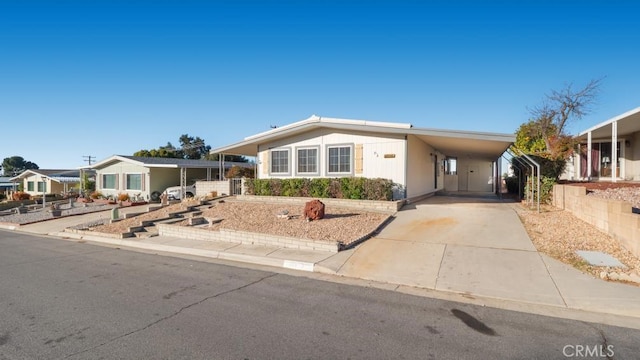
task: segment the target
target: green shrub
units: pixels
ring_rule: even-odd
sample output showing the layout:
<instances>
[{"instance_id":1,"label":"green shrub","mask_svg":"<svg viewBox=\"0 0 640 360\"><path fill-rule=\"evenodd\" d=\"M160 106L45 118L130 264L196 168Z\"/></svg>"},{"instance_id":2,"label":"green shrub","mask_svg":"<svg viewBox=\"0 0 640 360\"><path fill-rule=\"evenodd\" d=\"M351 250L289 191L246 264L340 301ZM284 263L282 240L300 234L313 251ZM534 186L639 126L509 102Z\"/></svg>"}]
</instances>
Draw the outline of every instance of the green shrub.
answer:
<instances>
[{"instance_id":1,"label":"green shrub","mask_svg":"<svg viewBox=\"0 0 640 360\"><path fill-rule=\"evenodd\" d=\"M397 186L391 180L385 179L371 179L359 177L346 177L344 178L315 178L311 179L303 178L277 179L247 179L246 184L247 194L262 196L279 196L302 197L327 198L362 199L369 200L392 200L394 186Z\"/></svg>"},{"instance_id":2,"label":"green shrub","mask_svg":"<svg viewBox=\"0 0 640 360\"><path fill-rule=\"evenodd\" d=\"M349 199L354 199L356 200L363 199L365 178L359 177L348 177L346 178L341 178L341 187L342 193L344 198Z\"/></svg>"},{"instance_id":3,"label":"green shrub","mask_svg":"<svg viewBox=\"0 0 640 360\"><path fill-rule=\"evenodd\" d=\"M553 186L556 182L556 178L546 177L543 176L540 185L540 202L545 204L551 203ZM533 188L534 199L537 199L537 177L531 177L525 188L525 191L531 191L529 187L530 186L534 187Z\"/></svg>"},{"instance_id":4,"label":"green shrub","mask_svg":"<svg viewBox=\"0 0 640 360\"><path fill-rule=\"evenodd\" d=\"M393 196L393 191L394 185L392 181L387 179L377 178L375 179L366 179L363 186L363 198L373 200L392 200Z\"/></svg>"},{"instance_id":5,"label":"green shrub","mask_svg":"<svg viewBox=\"0 0 640 360\"><path fill-rule=\"evenodd\" d=\"M310 197L323 198L329 198L329 185L332 180L325 178L312 178L309 183L309 190L308 192Z\"/></svg>"}]
</instances>

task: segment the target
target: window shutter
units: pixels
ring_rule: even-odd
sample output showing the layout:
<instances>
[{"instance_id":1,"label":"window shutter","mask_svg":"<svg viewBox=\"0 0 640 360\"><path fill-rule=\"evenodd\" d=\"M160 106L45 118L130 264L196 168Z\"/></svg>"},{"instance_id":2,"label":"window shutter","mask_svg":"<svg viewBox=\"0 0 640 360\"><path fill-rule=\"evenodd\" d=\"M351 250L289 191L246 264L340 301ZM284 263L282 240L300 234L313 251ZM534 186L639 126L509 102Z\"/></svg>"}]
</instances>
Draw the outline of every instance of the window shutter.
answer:
<instances>
[{"instance_id":1,"label":"window shutter","mask_svg":"<svg viewBox=\"0 0 640 360\"><path fill-rule=\"evenodd\" d=\"M355 174L362 174L363 172L363 144L356 144L355 147Z\"/></svg>"},{"instance_id":2,"label":"window shutter","mask_svg":"<svg viewBox=\"0 0 640 360\"><path fill-rule=\"evenodd\" d=\"M262 153L262 161L261 159L262 165L262 173L265 175L269 174L269 152L266 151Z\"/></svg>"},{"instance_id":3,"label":"window shutter","mask_svg":"<svg viewBox=\"0 0 640 360\"><path fill-rule=\"evenodd\" d=\"M95 180L96 182L96 190L97 190L101 189L102 175L100 174L96 174Z\"/></svg>"},{"instance_id":4,"label":"window shutter","mask_svg":"<svg viewBox=\"0 0 640 360\"><path fill-rule=\"evenodd\" d=\"M145 191L146 174L142 173L140 176L141 176L141 191Z\"/></svg>"},{"instance_id":5,"label":"window shutter","mask_svg":"<svg viewBox=\"0 0 640 360\"><path fill-rule=\"evenodd\" d=\"M115 190L118 190L119 188L119 174L115 174L115 185L114 183Z\"/></svg>"}]
</instances>

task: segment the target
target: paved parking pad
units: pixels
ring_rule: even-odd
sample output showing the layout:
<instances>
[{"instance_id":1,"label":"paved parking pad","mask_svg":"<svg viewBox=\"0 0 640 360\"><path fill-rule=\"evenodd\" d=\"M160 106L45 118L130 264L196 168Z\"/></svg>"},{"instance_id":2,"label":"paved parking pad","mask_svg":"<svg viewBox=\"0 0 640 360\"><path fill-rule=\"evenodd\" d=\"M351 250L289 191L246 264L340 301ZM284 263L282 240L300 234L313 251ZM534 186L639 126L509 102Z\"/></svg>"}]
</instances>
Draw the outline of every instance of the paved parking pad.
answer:
<instances>
[{"instance_id":1,"label":"paved parking pad","mask_svg":"<svg viewBox=\"0 0 640 360\"><path fill-rule=\"evenodd\" d=\"M436 280L445 246L441 244L420 243L374 238L361 245L341 268L337 274L341 275L404 285L424 287L434 289L436 285Z\"/></svg>"},{"instance_id":2,"label":"paved parking pad","mask_svg":"<svg viewBox=\"0 0 640 360\"><path fill-rule=\"evenodd\" d=\"M448 245L445 252L437 281L436 289L474 294L482 296L505 298L514 300L545 304L564 305L563 300L548 273L544 263L537 252Z\"/></svg>"}]
</instances>

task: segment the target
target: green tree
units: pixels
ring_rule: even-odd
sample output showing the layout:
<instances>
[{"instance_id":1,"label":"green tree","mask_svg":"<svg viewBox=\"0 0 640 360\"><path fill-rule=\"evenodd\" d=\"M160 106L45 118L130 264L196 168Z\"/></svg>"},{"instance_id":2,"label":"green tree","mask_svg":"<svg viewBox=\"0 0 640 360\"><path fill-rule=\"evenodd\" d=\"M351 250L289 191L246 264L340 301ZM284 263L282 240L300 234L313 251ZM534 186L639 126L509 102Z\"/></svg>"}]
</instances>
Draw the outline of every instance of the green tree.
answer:
<instances>
[{"instance_id":1,"label":"green tree","mask_svg":"<svg viewBox=\"0 0 640 360\"><path fill-rule=\"evenodd\" d=\"M157 149L146 150L140 150L134 153L133 156L149 157L172 158L182 158L182 152L176 149L169 141L166 146L161 146Z\"/></svg>"},{"instance_id":2,"label":"green tree","mask_svg":"<svg viewBox=\"0 0 640 360\"><path fill-rule=\"evenodd\" d=\"M187 134L184 134L180 136L179 140L181 147L183 158L188 159L205 159L209 152L211 148L210 146L206 145L204 140L198 137L192 137Z\"/></svg>"},{"instance_id":3,"label":"green tree","mask_svg":"<svg viewBox=\"0 0 640 360\"><path fill-rule=\"evenodd\" d=\"M3 174L6 176L13 176L17 175L26 170L35 169L39 169L38 165L29 161L26 161L23 157L17 156L12 156L4 159L2 163Z\"/></svg>"}]
</instances>

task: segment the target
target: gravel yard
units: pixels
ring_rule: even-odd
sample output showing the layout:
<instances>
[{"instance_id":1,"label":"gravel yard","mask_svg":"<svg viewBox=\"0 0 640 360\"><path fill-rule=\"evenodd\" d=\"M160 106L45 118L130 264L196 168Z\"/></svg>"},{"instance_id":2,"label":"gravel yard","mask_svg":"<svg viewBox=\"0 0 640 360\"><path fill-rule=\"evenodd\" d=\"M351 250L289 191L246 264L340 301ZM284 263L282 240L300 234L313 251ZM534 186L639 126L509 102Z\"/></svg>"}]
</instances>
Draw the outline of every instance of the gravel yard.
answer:
<instances>
[{"instance_id":1,"label":"gravel yard","mask_svg":"<svg viewBox=\"0 0 640 360\"><path fill-rule=\"evenodd\" d=\"M342 242L346 245L372 232L388 218L387 214L332 207L326 207L325 219L308 222L302 216L305 205L251 203L228 200L222 203L216 203L208 209L204 209L202 216L209 218L222 218L221 222L209 227L201 227L208 230L215 231L222 229L229 229L314 240L334 242ZM197 205L196 202L183 202L128 219L109 224L92 227L93 231L109 233L121 233L126 232L128 227L140 225L140 221L167 217L169 213L186 209L188 205ZM286 210L290 219L278 218L277 214ZM179 225L187 225L183 222Z\"/></svg>"},{"instance_id":2,"label":"gravel yard","mask_svg":"<svg viewBox=\"0 0 640 360\"><path fill-rule=\"evenodd\" d=\"M55 218L47 208L43 209L41 207L34 210L31 210L24 214L13 214L0 216L0 223L16 224L21 225L50 220ZM117 206L116 205L102 204L95 204L89 203L85 206L79 203L74 203L73 208L68 203L60 205L60 209L62 210L61 216L77 215L100 211L109 210Z\"/></svg>"},{"instance_id":3,"label":"gravel yard","mask_svg":"<svg viewBox=\"0 0 640 360\"><path fill-rule=\"evenodd\" d=\"M618 240L574 216L570 212L558 209L550 205L541 206L541 214L527 209L522 205L516 205L515 208L529 235L537 249L541 252L590 274L594 276L607 278L604 274L609 274L612 278L614 273L633 274L640 275L640 260L622 246ZM600 251L611 255L627 266L627 269L600 267L589 265L576 254L576 250ZM589 195L610 199L615 199L627 201L633 204L638 204L640 187L617 187L608 189L604 188L598 189L593 189Z\"/></svg>"},{"instance_id":4,"label":"gravel yard","mask_svg":"<svg viewBox=\"0 0 640 360\"><path fill-rule=\"evenodd\" d=\"M225 202L203 212L204 217L217 217L225 220L209 228L214 231L223 228L306 239L327 241L348 244L372 232L388 219L389 215L385 214L351 209L332 207L327 206L324 219L320 220L307 222L303 216L304 205L271 204L235 202ZM277 214L283 211L287 211L290 219L277 218Z\"/></svg>"},{"instance_id":5,"label":"gravel yard","mask_svg":"<svg viewBox=\"0 0 640 360\"><path fill-rule=\"evenodd\" d=\"M140 226L141 222L147 220L155 220L169 217L169 214L185 210L190 206L194 206L200 204L196 201L186 200L180 203L169 205L153 211L141 214L137 216L111 223L96 225L98 226L92 225L91 230L98 232L118 234L127 232L129 227Z\"/></svg>"}]
</instances>

